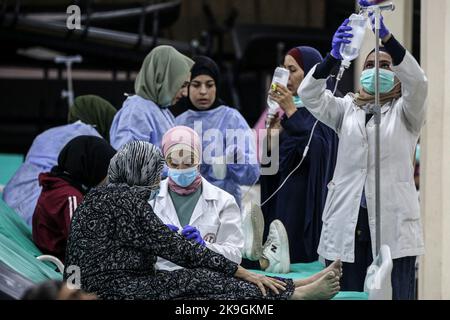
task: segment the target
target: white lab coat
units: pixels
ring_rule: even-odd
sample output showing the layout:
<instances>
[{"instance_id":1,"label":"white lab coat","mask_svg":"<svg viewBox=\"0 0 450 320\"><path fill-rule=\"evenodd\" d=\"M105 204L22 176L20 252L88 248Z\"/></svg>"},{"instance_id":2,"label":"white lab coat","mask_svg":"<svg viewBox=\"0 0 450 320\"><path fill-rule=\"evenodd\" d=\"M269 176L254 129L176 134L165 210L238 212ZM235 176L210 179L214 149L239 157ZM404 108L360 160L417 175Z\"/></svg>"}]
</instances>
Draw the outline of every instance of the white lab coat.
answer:
<instances>
[{"instance_id":1,"label":"white lab coat","mask_svg":"<svg viewBox=\"0 0 450 320\"><path fill-rule=\"evenodd\" d=\"M318 119L336 131L339 136L338 158L333 179L328 186L328 194L323 214L323 224L318 253L328 260L340 259L344 262L354 263L355 232L363 189L365 186L373 253L375 253L376 233L375 208L375 168L374 164L375 142L375 129L373 117L365 126L365 111L353 103L353 98L349 95L343 98L335 98L326 87L326 80L321 79L317 80L312 76L315 71L315 66L301 83L298 93L308 110ZM382 116L380 129L381 141L381 245L386 244L390 247L393 259L424 254L423 232L420 216L418 196L415 187L413 162L415 149L421 129L425 121L426 110L425 101L427 94L427 79L423 71L408 51L401 65L391 67L402 84L402 97L392 103L382 106Z\"/></svg>"},{"instance_id":2,"label":"white lab coat","mask_svg":"<svg viewBox=\"0 0 450 320\"><path fill-rule=\"evenodd\" d=\"M219 188L213 185L202 177L202 193L194 210L190 220L189 225L196 227L199 231L205 241L208 248L224 256L234 262L240 264L242 259L241 251L244 245L244 239L242 229L242 221L241 212L233 196ZM157 216L166 224L172 224L182 229L174 206L168 191L168 179L161 181L159 193L155 200L149 202ZM173 270L181 268L175 264L159 257L155 268L165 270Z\"/></svg>"}]
</instances>

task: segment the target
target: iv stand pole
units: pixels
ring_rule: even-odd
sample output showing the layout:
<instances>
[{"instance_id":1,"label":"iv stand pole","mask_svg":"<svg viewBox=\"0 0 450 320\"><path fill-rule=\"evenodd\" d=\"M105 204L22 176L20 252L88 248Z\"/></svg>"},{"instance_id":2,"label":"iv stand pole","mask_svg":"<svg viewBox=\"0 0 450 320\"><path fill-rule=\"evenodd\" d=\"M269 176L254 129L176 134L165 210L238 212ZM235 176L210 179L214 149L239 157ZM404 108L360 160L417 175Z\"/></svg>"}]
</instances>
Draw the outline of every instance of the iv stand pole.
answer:
<instances>
[{"instance_id":1,"label":"iv stand pole","mask_svg":"<svg viewBox=\"0 0 450 320\"><path fill-rule=\"evenodd\" d=\"M375 16L375 90L375 104L371 111L374 116L375 128L375 204L376 226L376 254L373 256L379 256L381 245L381 201L380 197L381 193L381 177L380 173L381 169L380 163L381 155L380 147L381 147L380 135L381 113L379 79L379 54L380 50L379 47L380 39L381 15L381 10L394 10L396 8L392 3L388 5L376 5L360 9L363 11L373 12Z\"/></svg>"},{"instance_id":2,"label":"iv stand pole","mask_svg":"<svg viewBox=\"0 0 450 320\"><path fill-rule=\"evenodd\" d=\"M375 104L373 112L375 124L375 200L376 222L376 256L379 256L381 245L381 214L380 183L381 185L380 164L381 155L380 152L380 135L381 113L380 99L379 76L379 44L380 38L379 34L380 30L380 24L381 12L378 6L375 9L375 36L376 40L375 49L375 97Z\"/></svg>"}]
</instances>

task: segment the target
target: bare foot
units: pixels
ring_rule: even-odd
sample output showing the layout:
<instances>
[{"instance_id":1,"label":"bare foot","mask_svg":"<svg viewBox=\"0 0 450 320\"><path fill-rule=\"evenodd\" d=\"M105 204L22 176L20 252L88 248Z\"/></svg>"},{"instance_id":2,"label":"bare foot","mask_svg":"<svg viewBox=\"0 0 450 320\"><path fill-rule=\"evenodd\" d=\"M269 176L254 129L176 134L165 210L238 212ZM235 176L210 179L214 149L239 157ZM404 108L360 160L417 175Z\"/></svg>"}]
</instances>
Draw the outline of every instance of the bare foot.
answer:
<instances>
[{"instance_id":1,"label":"bare foot","mask_svg":"<svg viewBox=\"0 0 450 320\"><path fill-rule=\"evenodd\" d=\"M338 293L340 289L339 282L339 278L332 270L317 280L312 283L296 288L293 295L292 294L291 299L296 300L328 300L334 297Z\"/></svg>"},{"instance_id":2,"label":"bare foot","mask_svg":"<svg viewBox=\"0 0 450 320\"><path fill-rule=\"evenodd\" d=\"M294 283L295 287L299 287L310 284L319 279L324 275L331 271L340 278L342 277L342 263L340 260L336 260L338 261L335 261L330 265L329 266L318 273L308 278L299 280L295 280Z\"/></svg>"}]
</instances>

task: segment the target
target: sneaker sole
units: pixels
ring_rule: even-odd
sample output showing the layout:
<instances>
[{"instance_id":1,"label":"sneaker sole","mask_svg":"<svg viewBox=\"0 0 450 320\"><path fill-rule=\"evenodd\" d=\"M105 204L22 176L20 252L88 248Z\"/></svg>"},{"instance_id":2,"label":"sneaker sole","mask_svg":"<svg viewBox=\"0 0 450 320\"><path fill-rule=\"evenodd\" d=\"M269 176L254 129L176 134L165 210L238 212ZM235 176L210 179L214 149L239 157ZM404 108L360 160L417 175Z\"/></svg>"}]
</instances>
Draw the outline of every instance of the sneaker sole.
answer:
<instances>
[{"instance_id":1,"label":"sneaker sole","mask_svg":"<svg viewBox=\"0 0 450 320\"><path fill-rule=\"evenodd\" d=\"M260 207L256 204L252 204L250 214L253 232L252 249L251 253L251 257L255 259L256 262L262 255L263 248L262 247L263 240L264 224L264 218Z\"/></svg>"},{"instance_id":2,"label":"sneaker sole","mask_svg":"<svg viewBox=\"0 0 450 320\"><path fill-rule=\"evenodd\" d=\"M288 239L287 232L283 224L280 220L274 220L272 223L276 229L280 237L281 245L280 250L281 254L281 262L279 270L276 270L276 273L289 273L290 271L290 258L289 243Z\"/></svg>"}]
</instances>

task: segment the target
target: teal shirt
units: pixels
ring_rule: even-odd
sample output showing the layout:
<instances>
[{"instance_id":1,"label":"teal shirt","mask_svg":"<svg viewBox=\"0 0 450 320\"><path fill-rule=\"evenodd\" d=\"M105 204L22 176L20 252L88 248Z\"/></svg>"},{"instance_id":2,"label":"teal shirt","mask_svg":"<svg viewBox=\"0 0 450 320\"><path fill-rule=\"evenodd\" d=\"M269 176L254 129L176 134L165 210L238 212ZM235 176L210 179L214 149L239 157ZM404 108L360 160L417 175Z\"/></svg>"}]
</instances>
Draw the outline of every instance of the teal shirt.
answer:
<instances>
[{"instance_id":1,"label":"teal shirt","mask_svg":"<svg viewBox=\"0 0 450 320\"><path fill-rule=\"evenodd\" d=\"M202 186L193 193L188 195L180 195L170 190L168 190L176 211L180 224L183 227L189 224L191 218L196 205L202 193Z\"/></svg>"}]
</instances>

